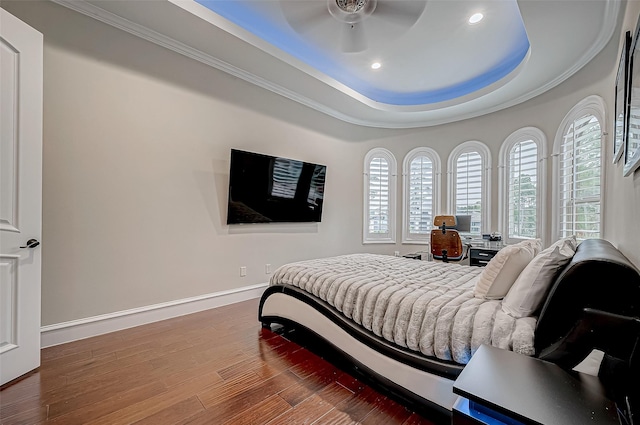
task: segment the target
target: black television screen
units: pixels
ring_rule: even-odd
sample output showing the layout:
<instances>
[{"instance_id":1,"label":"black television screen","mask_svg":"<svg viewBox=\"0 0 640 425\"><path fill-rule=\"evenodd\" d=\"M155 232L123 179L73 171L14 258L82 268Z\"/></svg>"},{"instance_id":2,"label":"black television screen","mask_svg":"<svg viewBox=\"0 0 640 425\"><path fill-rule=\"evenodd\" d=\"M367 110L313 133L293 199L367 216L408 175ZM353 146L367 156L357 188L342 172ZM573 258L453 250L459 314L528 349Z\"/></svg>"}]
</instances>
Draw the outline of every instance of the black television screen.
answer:
<instances>
[{"instance_id":1,"label":"black television screen","mask_svg":"<svg viewBox=\"0 0 640 425\"><path fill-rule=\"evenodd\" d=\"M280 157L231 149L227 224L282 222L320 222L322 214L326 170L326 166Z\"/></svg>"}]
</instances>

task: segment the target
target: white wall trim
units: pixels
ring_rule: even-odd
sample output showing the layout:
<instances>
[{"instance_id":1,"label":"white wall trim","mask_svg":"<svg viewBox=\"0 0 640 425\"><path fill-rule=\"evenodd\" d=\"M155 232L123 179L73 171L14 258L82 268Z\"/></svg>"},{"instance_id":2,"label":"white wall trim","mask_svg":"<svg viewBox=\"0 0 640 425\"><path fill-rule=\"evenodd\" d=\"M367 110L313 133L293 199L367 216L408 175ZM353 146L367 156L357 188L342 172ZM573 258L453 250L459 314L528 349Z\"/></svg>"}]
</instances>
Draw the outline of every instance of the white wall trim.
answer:
<instances>
[{"instance_id":1,"label":"white wall trim","mask_svg":"<svg viewBox=\"0 0 640 425\"><path fill-rule=\"evenodd\" d=\"M117 28L145 40L166 48L184 56L232 75L257 86L263 88L335 118L356 125L378 127L375 121L360 119L343 113L299 93L221 60L211 55L144 26L131 21L101 8L85 0L50 0L55 3Z\"/></svg>"},{"instance_id":2,"label":"white wall trim","mask_svg":"<svg viewBox=\"0 0 640 425\"><path fill-rule=\"evenodd\" d=\"M260 297L269 283L262 283L254 285L177 300L116 312L54 324L41 327L41 348L44 348L91 337L154 322L197 312ZM256 321L258 312L256 310Z\"/></svg>"}]
</instances>

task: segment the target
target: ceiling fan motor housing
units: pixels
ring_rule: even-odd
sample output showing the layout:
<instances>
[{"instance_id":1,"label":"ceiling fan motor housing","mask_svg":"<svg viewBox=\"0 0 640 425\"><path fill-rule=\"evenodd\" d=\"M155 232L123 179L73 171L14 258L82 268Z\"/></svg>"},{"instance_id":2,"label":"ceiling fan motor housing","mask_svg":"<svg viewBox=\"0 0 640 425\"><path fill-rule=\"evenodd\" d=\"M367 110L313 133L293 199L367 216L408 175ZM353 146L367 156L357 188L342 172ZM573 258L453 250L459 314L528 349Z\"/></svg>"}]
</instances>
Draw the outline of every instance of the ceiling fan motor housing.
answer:
<instances>
[{"instance_id":1,"label":"ceiling fan motor housing","mask_svg":"<svg viewBox=\"0 0 640 425\"><path fill-rule=\"evenodd\" d=\"M345 23L354 24L360 22L367 17L372 14L376 7L377 0L327 0L328 8L331 15L338 20Z\"/></svg>"},{"instance_id":2,"label":"ceiling fan motor housing","mask_svg":"<svg viewBox=\"0 0 640 425\"><path fill-rule=\"evenodd\" d=\"M361 10L366 4L368 0L336 0L336 3L340 9L348 13L355 13Z\"/></svg>"}]
</instances>

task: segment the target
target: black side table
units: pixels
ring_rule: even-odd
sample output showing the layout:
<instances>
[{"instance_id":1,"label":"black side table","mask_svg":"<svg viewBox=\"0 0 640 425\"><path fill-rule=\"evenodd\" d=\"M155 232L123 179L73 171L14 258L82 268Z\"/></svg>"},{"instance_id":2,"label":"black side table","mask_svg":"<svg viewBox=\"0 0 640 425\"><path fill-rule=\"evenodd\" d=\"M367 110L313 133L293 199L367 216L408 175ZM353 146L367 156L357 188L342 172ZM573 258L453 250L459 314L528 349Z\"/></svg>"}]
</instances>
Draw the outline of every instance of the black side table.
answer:
<instances>
[{"instance_id":1,"label":"black side table","mask_svg":"<svg viewBox=\"0 0 640 425\"><path fill-rule=\"evenodd\" d=\"M587 424L610 425L620 425L615 403L607 398L603 387L597 377L578 373L570 374L555 364L518 354L505 350L483 345L477 351L454 383L453 389L454 393L460 395L453 408L452 425L496 425L500 424L517 425L578 425Z\"/></svg>"},{"instance_id":2,"label":"black side table","mask_svg":"<svg viewBox=\"0 0 640 425\"><path fill-rule=\"evenodd\" d=\"M472 241L470 245L469 254L470 265L484 267L505 245L500 241L484 241L480 242Z\"/></svg>"}]
</instances>

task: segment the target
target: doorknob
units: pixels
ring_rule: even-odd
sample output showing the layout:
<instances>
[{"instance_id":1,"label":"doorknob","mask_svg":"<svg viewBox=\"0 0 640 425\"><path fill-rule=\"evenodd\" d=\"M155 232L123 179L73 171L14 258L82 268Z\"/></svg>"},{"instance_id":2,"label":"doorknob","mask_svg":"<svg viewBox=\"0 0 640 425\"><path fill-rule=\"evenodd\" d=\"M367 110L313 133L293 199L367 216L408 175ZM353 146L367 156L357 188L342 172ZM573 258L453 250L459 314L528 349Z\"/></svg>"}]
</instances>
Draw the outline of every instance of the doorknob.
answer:
<instances>
[{"instance_id":1,"label":"doorknob","mask_svg":"<svg viewBox=\"0 0 640 425\"><path fill-rule=\"evenodd\" d=\"M25 246L21 246L20 248L34 248L41 244L40 243L38 240L34 239L29 239L26 244Z\"/></svg>"}]
</instances>

